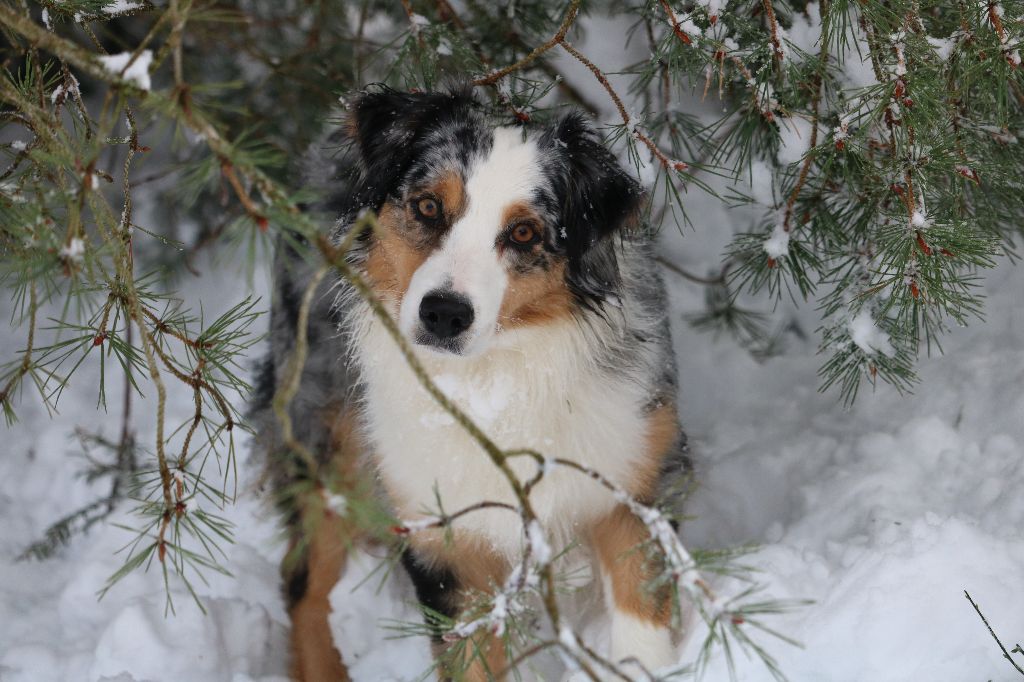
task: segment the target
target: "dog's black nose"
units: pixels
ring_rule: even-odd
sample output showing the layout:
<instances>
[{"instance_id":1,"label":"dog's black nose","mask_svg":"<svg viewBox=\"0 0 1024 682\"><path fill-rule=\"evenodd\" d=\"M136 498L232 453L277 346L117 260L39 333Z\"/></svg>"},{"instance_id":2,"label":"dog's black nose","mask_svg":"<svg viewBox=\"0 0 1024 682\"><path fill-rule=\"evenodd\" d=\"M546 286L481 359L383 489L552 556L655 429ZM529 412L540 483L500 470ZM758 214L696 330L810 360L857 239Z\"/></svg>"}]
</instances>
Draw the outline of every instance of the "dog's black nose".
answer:
<instances>
[{"instance_id":1,"label":"dog's black nose","mask_svg":"<svg viewBox=\"0 0 1024 682\"><path fill-rule=\"evenodd\" d=\"M473 309L468 300L453 292L433 292L428 294L422 299L419 310L419 317L426 329L438 337L444 339L456 337L471 326L474 317Z\"/></svg>"}]
</instances>

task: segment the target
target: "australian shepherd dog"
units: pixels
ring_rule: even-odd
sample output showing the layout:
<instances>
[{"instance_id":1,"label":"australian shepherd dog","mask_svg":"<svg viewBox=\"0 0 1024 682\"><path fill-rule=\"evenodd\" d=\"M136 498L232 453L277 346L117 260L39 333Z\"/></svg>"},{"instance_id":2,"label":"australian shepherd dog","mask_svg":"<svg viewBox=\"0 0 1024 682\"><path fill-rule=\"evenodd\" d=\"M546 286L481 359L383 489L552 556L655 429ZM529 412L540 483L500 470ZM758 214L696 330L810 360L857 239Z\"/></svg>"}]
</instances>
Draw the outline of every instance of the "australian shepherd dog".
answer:
<instances>
[{"instance_id":1,"label":"australian shepherd dog","mask_svg":"<svg viewBox=\"0 0 1024 682\"><path fill-rule=\"evenodd\" d=\"M376 227L359 236L346 259L374 290L435 384L502 450L528 450L573 461L600 474L640 502L654 505L683 460L676 405L677 385L663 286L656 272L648 240L637 225L644 194L580 113L569 113L548 124L511 125L495 122L472 96L456 93L405 93L380 88L352 98L341 136L351 144L317 168L312 181L328 190L324 208L335 220L328 239L340 244L365 210L376 212ZM425 608L456 621L473 596L497 591L521 558L526 540L512 487L475 439L425 390L381 320L346 280L326 278L308 301L308 355L290 410L293 432L320 468L314 477L331 485L293 494L287 509L293 544L284 572L292 624L292 675L308 682L348 679L328 626L329 596L359 526L317 490L352 490L369 480L394 516L407 522L490 503L446 526L408 534L403 563ZM649 588L659 562L640 546L651 544L647 528L611 490L575 469L551 467L528 496L549 547L582 553L610 622L610 660L632 659L651 671L677 660L669 590ZM265 369L259 444L270 453L272 478L279 491L293 490L310 465L282 455L282 434L269 399L287 372L315 263L283 239L276 256L271 345ZM501 679L509 665L503 643L489 629L474 636L461 669L450 663L438 667L442 678ZM524 484L539 472L536 459L517 457L506 462ZM452 638L436 632L434 651L443 655Z\"/></svg>"}]
</instances>

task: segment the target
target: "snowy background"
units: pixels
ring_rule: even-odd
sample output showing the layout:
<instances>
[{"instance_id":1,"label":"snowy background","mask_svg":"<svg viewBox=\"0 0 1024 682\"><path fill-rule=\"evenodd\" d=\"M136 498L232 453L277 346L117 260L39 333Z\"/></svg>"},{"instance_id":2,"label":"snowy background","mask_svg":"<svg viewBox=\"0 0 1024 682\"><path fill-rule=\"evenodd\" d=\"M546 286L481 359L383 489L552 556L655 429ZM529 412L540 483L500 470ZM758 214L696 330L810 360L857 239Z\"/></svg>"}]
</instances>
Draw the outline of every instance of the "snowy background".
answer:
<instances>
[{"instance_id":1,"label":"snowy background","mask_svg":"<svg viewBox=\"0 0 1024 682\"><path fill-rule=\"evenodd\" d=\"M987 322L955 330L944 340L945 354L922 360L917 394L901 396L888 387L864 391L852 409L844 409L834 393L818 394L817 315L813 301L797 307L784 300L773 319L788 326L783 354L760 365L730 339L696 334L683 316L703 310L703 289L666 271L681 378L681 412L702 481L682 536L692 548L757 545L744 562L756 568L768 596L807 599L814 604L769 621L773 627L804 644L802 648L760 637L791 681L977 681L1018 679L962 594L968 589L1008 647L1024 639L1024 270L1005 264L986 274ZM31 398L20 406L20 421L6 431L0 468L0 679L5 682L186 680L200 682L285 679L287 623L276 570L284 550L275 519L251 489L259 463L247 464L242 444L240 500L225 513L237 526L235 544L225 548L233 578L211 573L196 586L209 612L204 616L180 588L175 588L176 615L167 616L160 572L134 573L98 602L97 593L121 560L114 554L131 536L113 524L127 521L124 509L44 563L13 560L56 519L107 492L78 476L83 464L73 430L80 424L116 439L119 427L117 390L110 391L111 412L96 411L96 365L85 365L63 397L53 418ZM389 621L416 621L410 586L400 571L384 584L360 580L377 562L369 555L356 559L332 596L336 636L355 680L416 680L429 665L426 641L392 638ZM694 228L662 233L663 254L690 271L702 273L715 266L734 231L745 229L764 207L728 209L697 190L686 198ZM203 276L182 280L180 294L189 301L202 300L209 318L252 291L244 274L227 262L200 264ZM592 19L581 49L610 72L636 58L636 49L621 50L622 25ZM595 103L606 100L580 65L568 59L558 65ZM151 401L135 405L139 442L152 443ZM771 679L760 663L739 657L737 675L742 681ZM171 393L170 422L192 413L189 393ZM23 346L23 339L4 328L0 335L8 354ZM724 660L716 657L705 679L729 679ZM748 193L770 203L770 189L760 178ZM781 153L799 161L800 130ZM695 630L683 658L692 661L703 633ZM258 269L253 288L266 296L267 272ZM814 42L795 28L790 37Z\"/></svg>"}]
</instances>

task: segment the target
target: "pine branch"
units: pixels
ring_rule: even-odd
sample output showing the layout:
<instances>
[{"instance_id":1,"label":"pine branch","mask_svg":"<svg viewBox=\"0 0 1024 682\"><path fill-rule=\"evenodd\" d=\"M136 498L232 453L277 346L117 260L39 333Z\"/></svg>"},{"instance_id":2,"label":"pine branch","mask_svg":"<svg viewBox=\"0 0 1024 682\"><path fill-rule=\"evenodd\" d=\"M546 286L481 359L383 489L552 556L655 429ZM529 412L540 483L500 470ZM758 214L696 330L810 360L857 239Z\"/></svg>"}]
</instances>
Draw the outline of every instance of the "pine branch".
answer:
<instances>
[{"instance_id":1,"label":"pine branch","mask_svg":"<svg viewBox=\"0 0 1024 682\"><path fill-rule=\"evenodd\" d=\"M551 39L534 49L528 54L517 62L497 70L488 75L473 81L473 85L477 86L492 85L505 77L530 65L547 52L563 41L576 19L582 0L571 0L570 4L558 29Z\"/></svg>"}]
</instances>

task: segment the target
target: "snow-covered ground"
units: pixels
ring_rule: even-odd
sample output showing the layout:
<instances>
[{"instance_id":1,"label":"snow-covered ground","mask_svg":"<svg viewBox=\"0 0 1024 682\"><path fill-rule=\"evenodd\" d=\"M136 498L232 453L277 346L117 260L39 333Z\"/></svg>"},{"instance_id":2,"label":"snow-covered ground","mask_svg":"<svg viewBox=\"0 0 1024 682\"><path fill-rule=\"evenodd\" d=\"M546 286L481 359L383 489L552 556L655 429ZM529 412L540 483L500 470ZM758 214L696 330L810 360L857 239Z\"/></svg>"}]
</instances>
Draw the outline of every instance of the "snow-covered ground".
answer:
<instances>
[{"instance_id":1,"label":"snow-covered ground","mask_svg":"<svg viewBox=\"0 0 1024 682\"><path fill-rule=\"evenodd\" d=\"M703 481L690 509L697 519L683 527L684 539L693 547L760 545L748 558L772 597L813 599L814 604L770 621L776 629L804 643L803 649L762 638L791 680L1010 680L1015 675L962 595L968 589L1008 644L1024 637L1024 449L1024 268L1004 265L987 276L988 322L956 330L947 338L945 355L921 362L922 385L914 396L902 396L887 388L864 393L852 410L844 410L833 395L817 394L815 342L790 335L786 354L759 365L731 341L695 334L680 318L700 308L701 288L669 276L681 375L683 414ZM205 617L178 588L174 615L167 616L158 572L132 574L99 602L96 593L119 564L114 552L130 538L111 522L94 527L49 561L16 563L12 558L59 516L87 502L104 490L79 478L73 426L92 425L113 438L119 428L116 410L96 416L92 375L83 373L63 398L56 418L26 400L19 423L8 429L0 469L0 677L4 682L62 680L276 680L285 674L286 617L278 590L277 567L282 551L273 519L248 490L227 514L237 525L237 542L227 549L232 578L215 575L196 585L210 612ZM335 591L333 620L356 680L415 679L429 664L423 640L393 639L388 623L416 620L408 585L400 571L381 588L359 578L375 564L364 556ZM718 246L698 233L666 236L666 251L681 263L700 269ZM203 279L186 282L184 294L228 302L225 291L245 291L243 277L211 267ZM769 679L763 666L738 658L741 680ZM805 329L813 329L814 311L782 311ZM730 216L709 202L700 214L727 227ZM188 395L177 395L171 408L182 417L190 410ZM706 679L727 679L723 659L715 660ZM141 438L152 438L140 406ZM5 347L18 347L7 331Z\"/></svg>"},{"instance_id":2,"label":"snow-covered ground","mask_svg":"<svg viewBox=\"0 0 1024 682\"><path fill-rule=\"evenodd\" d=\"M944 341L946 354L921 361L922 384L914 395L900 395L886 387L863 392L853 409L843 409L835 393L818 394L817 319L813 301L797 309L785 302L777 314L807 335L787 334L785 353L760 365L730 339L699 335L687 326L682 316L702 309L702 288L667 272L682 385L682 413L702 483L689 508L695 519L683 526L683 539L692 548L758 545L744 562L758 569L767 596L815 600L810 605L767 622L804 645L800 649L764 636L759 638L793 682L977 681L1018 679L962 594L968 589L1008 647L1024 639L1024 278L1024 268L1005 264L986 275L988 321L953 331ZM54 520L105 493L104 485L83 481L73 431L78 424L116 439L119 427L117 387L111 390L109 414L95 409L95 365L86 365L60 401L60 414L52 418L29 396L20 409L21 421L6 431L0 471L0 681L21 682L80 680L233 682L285 680L287 619L279 592L277 566L283 552L275 520L250 489L256 468L241 451L242 495L225 513L237 526L235 544L225 547L233 577L208 573L209 584L195 583L209 613L202 615L180 586L175 586L175 615L167 615L159 571L132 574L98 602L97 593L121 560L114 554L131 536L113 524L126 521L123 509L45 562L14 562L14 558ZM428 646L422 639L396 639L387 625L417 619L409 585L400 570L382 585L361 579L376 563L369 554L356 559L332 596L335 632L356 681L415 680L429 667ZM662 236L665 254L695 273L713 267L733 232L748 226L752 211L727 208L696 191L687 200L696 226L680 236L669 227ZM244 277L228 268L207 266L203 277L182 282L184 298L204 300L207 316L240 299L248 289ZM629 60L612 40L602 50L599 37L615 30L596 22L583 50L605 67ZM739 655L737 674L741 680L770 680L764 667ZM139 439L152 442L151 403L137 403ZM577 64L560 64L598 102L603 96ZM172 391L170 413L181 420L191 413L190 396ZM23 344L21 337L1 329L5 361ZM714 658L705 680L728 680L725 660ZM682 658L692 660L702 633L697 628ZM258 274L256 289L266 292L265 276Z\"/></svg>"}]
</instances>

